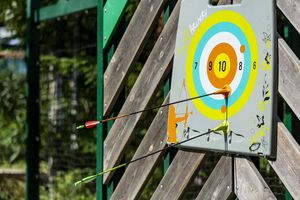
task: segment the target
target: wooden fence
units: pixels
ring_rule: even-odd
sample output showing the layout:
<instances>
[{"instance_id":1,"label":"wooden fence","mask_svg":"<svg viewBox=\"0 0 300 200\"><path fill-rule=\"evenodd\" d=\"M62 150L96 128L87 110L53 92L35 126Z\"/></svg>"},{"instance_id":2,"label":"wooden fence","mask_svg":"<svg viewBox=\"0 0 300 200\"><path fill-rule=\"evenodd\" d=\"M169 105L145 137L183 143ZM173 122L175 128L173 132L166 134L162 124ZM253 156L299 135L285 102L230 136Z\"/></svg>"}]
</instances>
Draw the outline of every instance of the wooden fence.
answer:
<instances>
[{"instance_id":1,"label":"wooden fence","mask_svg":"<svg viewBox=\"0 0 300 200\"><path fill-rule=\"evenodd\" d=\"M122 91L134 64L139 57L150 35L157 23L168 2L167 0L141 0L104 74L104 116L110 115ZM240 199L277 199L249 157L223 155L217 164L196 199L230 199L234 194ZM155 97L156 92L161 88L171 71L176 37L177 26L179 15L180 0L178 1L164 27L119 113L128 113L149 107ZM178 199L183 197L184 193L207 159L207 153L191 152L178 150L169 167L152 196L153 200L164 199ZM300 148L298 144L282 122L278 119L278 138L277 161L268 161L294 199L300 199ZM282 37L278 35L279 75L279 93L298 118L300 118L300 61ZM121 177L111 196L111 199L138 199L154 171L162 161L164 151L141 161L136 162L128 166ZM119 165L130 143L135 136L135 131L143 117L143 113L129 117L116 120L112 126L104 142L104 170ZM157 113L135 153L132 159L136 158L166 146L167 108L162 108ZM294 0L278 0L277 5L280 10L299 33L300 29L300 1ZM114 172L110 172L103 177L104 184L108 184L112 179ZM227 0L220 0L219 4L227 4ZM164 104L170 100L167 94Z\"/></svg>"}]
</instances>

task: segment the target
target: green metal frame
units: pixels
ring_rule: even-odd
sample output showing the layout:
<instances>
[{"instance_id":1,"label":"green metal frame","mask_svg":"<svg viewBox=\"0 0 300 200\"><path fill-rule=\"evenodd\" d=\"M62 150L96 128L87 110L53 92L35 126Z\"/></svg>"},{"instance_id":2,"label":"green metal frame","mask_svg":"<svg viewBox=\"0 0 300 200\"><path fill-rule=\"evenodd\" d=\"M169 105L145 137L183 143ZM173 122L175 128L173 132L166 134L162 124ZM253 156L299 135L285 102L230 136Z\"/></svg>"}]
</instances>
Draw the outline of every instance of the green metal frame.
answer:
<instances>
[{"instance_id":1,"label":"green metal frame","mask_svg":"<svg viewBox=\"0 0 300 200\"><path fill-rule=\"evenodd\" d=\"M178 151L174 149L170 149L164 156L163 165L163 170L165 174L175 156L177 152ZM170 16L176 4L176 1L174 0L170 0L165 10L164 11L164 23L166 23ZM164 97L166 97L170 90L171 86L171 73L170 73L165 81L164 88L163 87Z\"/></svg>"},{"instance_id":2,"label":"green metal frame","mask_svg":"<svg viewBox=\"0 0 300 200\"><path fill-rule=\"evenodd\" d=\"M293 136L298 143L300 143L300 137L298 133L299 133L300 129L300 121L286 102L284 102L284 116L283 120L286 127ZM286 18L284 21L284 38L288 44L290 46L297 56L300 56L299 39L299 34L292 25ZM291 195L287 189L285 189L285 199L287 200L291 200L293 199Z\"/></svg>"},{"instance_id":3,"label":"green metal frame","mask_svg":"<svg viewBox=\"0 0 300 200\"><path fill-rule=\"evenodd\" d=\"M107 199L110 199L116 187L120 180L123 173L124 173L124 169L118 169L113 176L113 177L107 185ZM118 44L118 40L117 42L113 37L112 40L112 41L109 47L107 47L108 51L105 51L104 54L104 59L105 59L104 63L105 69L113 57L115 51ZM122 106L121 106L124 102L125 100L126 99L121 97L123 96L125 97L125 94L120 94L113 111L110 116L111 117L112 117L116 116L119 112ZM105 136L108 134L114 123L114 121L110 121L107 123L103 125L107 125L104 128L104 134ZM114 36L114 37L118 37L119 32L117 32ZM105 13L105 8L104 11Z\"/></svg>"},{"instance_id":4,"label":"green metal frame","mask_svg":"<svg viewBox=\"0 0 300 200\"><path fill-rule=\"evenodd\" d=\"M97 11L97 119L102 121L103 117L103 99L104 89L103 76L104 72L103 65L103 14L103 0L98 0ZM97 126L97 139L96 146L97 144L96 161L96 169L97 173L103 171L103 152L104 136L103 125L101 122L101 124ZM98 176L96 180L96 199L99 200L104 200L105 198L105 192L106 194L105 188L103 184L103 176Z\"/></svg>"},{"instance_id":5,"label":"green metal frame","mask_svg":"<svg viewBox=\"0 0 300 200\"><path fill-rule=\"evenodd\" d=\"M58 0L56 4L40 8L38 4L40 0L27 0L27 14L28 34L27 49L26 54L28 70L28 89L27 93L28 97L27 104L26 142L27 148L26 157L27 161L26 180L26 200L32 200L39 199L39 182L38 184L39 169L39 90L39 34L37 26L41 22L64 16L92 8L97 8L97 119L103 119L103 80L104 68L103 51L108 45L117 28L124 13L128 0L107 0L104 7L104 0ZM104 127L101 125L97 127L97 148L96 171L98 172L103 170L103 157ZM97 200L100 200L110 198L107 194L107 187L103 184L103 180L100 175L96 181L96 192Z\"/></svg>"},{"instance_id":6,"label":"green metal frame","mask_svg":"<svg viewBox=\"0 0 300 200\"><path fill-rule=\"evenodd\" d=\"M35 22L39 22L52 19L70 14L84 10L97 7L98 0L80 0L82 1L74 0L59 0L56 4L48 6L41 8L36 12L35 17Z\"/></svg>"},{"instance_id":7,"label":"green metal frame","mask_svg":"<svg viewBox=\"0 0 300 200\"><path fill-rule=\"evenodd\" d=\"M111 39L114 34L116 29L122 18L125 10L125 8L128 2L128 0L108 0L105 5L104 8L104 29L103 44L103 48L106 48Z\"/></svg>"},{"instance_id":8,"label":"green metal frame","mask_svg":"<svg viewBox=\"0 0 300 200\"><path fill-rule=\"evenodd\" d=\"M26 148L26 200L37 200L39 197L39 137L40 112L39 99L39 32L36 25L34 18L34 12L38 7L38 0L27 0L27 45L26 50L27 72L27 107L26 138L26 146L31 148Z\"/></svg>"}]
</instances>

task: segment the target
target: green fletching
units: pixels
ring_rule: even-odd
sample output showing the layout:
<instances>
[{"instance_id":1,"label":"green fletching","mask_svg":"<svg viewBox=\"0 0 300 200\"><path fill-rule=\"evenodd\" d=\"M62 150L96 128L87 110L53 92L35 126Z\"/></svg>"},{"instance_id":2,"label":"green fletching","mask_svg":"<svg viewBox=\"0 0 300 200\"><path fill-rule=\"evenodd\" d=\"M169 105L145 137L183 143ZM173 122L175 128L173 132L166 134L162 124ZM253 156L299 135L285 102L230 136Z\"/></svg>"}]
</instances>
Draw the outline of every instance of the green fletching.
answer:
<instances>
[{"instance_id":1,"label":"green fletching","mask_svg":"<svg viewBox=\"0 0 300 200\"><path fill-rule=\"evenodd\" d=\"M97 178L98 174L97 175L93 175L86 177L79 181L78 180L75 184L74 183L75 187L83 183L87 183L92 181Z\"/></svg>"},{"instance_id":2,"label":"green fletching","mask_svg":"<svg viewBox=\"0 0 300 200\"><path fill-rule=\"evenodd\" d=\"M119 165L113 168L111 168L107 170L105 170L97 174L89 176L84 178L79 181L75 182L74 185L75 187L81 184L84 184L92 181L96 179L97 177L102 175L111 171L113 171L119 168L123 167L127 165L127 163L125 163L120 165Z\"/></svg>"},{"instance_id":3,"label":"green fletching","mask_svg":"<svg viewBox=\"0 0 300 200\"><path fill-rule=\"evenodd\" d=\"M85 128L85 125L79 125L81 126L77 126L76 129L79 130L77 129L81 129Z\"/></svg>"}]
</instances>

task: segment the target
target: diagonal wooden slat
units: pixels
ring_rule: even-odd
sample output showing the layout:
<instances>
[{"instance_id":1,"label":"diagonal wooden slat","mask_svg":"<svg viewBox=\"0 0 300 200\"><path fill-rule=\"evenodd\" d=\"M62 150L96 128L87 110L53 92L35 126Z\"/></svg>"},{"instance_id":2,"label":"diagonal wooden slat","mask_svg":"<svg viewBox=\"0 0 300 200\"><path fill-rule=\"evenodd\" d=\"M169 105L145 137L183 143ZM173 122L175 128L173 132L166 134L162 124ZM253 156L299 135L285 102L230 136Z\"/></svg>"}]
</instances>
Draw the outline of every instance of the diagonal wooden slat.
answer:
<instances>
[{"instance_id":1,"label":"diagonal wooden slat","mask_svg":"<svg viewBox=\"0 0 300 200\"><path fill-rule=\"evenodd\" d=\"M140 2L118 46L114 55L111 60L107 69L104 75L104 115L107 116L111 110L115 103L126 81L131 68L133 64L139 56L144 46L156 23L167 0L146 0Z\"/></svg>"},{"instance_id":2,"label":"diagonal wooden slat","mask_svg":"<svg viewBox=\"0 0 300 200\"><path fill-rule=\"evenodd\" d=\"M114 199L118 200L137 199L151 176L152 173L164 152L161 152L148 158L129 165L121 179L111 198L112 200ZM146 134L138 148L133 158L134 159L138 158L147 154L163 148L166 146L167 135L166 133L167 129L168 109L169 108L165 107L160 109L157 114ZM169 103L169 95L168 95L163 104Z\"/></svg>"},{"instance_id":3,"label":"diagonal wooden slat","mask_svg":"<svg viewBox=\"0 0 300 200\"><path fill-rule=\"evenodd\" d=\"M297 117L300 119L300 89L299 91L300 85L300 61L287 44L282 38L278 38L279 68L279 88L278 88L281 95L291 108Z\"/></svg>"},{"instance_id":4,"label":"diagonal wooden slat","mask_svg":"<svg viewBox=\"0 0 300 200\"><path fill-rule=\"evenodd\" d=\"M278 138L277 157L276 161L269 161L270 164L279 177L294 199L300 199L300 147L293 137L286 128L282 122L278 122Z\"/></svg>"},{"instance_id":5,"label":"diagonal wooden slat","mask_svg":"<svg viewBox=\"0 0 300 200\"><path fill-rule=\"evenodd\" d=\"M241 2L241 0L233 0L233 4L240 4Z\"/></svg>"},{"instance_id":6,"label":"diagonal wooden slat","mask_svg":"<svg viewBox=\"0 0 300 200\"><path fill-rule=\"evenodd\" d=\"M279 8L287 18L293 25L300 34L300 1L298 0L277 0L277 5Z\"/></svg>"},{"instance_id":7,"label":"diagonal wooden slat","mask_svg":"<svg viewBox=\"0 0 300 200\"><path fill-rule=\"evenodd\" d=\"M235 193L240 200L263 200L276 199L276 198L269 187L252 162L249 158L235 158L234 163L235 161L234 168L235 174L234 178L235 186Z\"/></svg>"},{"instance_id":8,"label":"diagonal wooden slat","mask_svg":"<svg viewBox=\"0 0 300 200\"><path fill-rule=\"evenodd\" d=\"M196 200L209 199L220 200L224 200L231 199L234 195L233 191L232 178L233 174L232 173L232 158L228 156L222 156L213 171L210 175L208 179L205 183L203 187L197 197Z\"/></svg>"},{"instance_id":9,"label":"diagonal wooden slat","mask_svg":"<svg viewBox=\"0 0 300 200\"><path fill-rule=\"evenodd\" d=\"M231 0L219 0L218 5L223 5L232 3L231 2Z\"/></svg>"},{"instance_id":10,"label":"diagonal wooden slat","mask_svg":"<svg viewBox=\"0 0 300 200\"><path fill-rule=\"evenodd\" d=\"M153 195L151 199L154 200L163 200L170 199L175 200L180 199L183 195L188 185L193 179L194 176L197 175L198 170L204 162L206 155L202 153L189 152L185 151L178 151L175 157L167 171Z\"/></svg>"},{"instance_id":11,"label":"diagonal wooden slat","mask_svg":"<svg viewBox=\"0 0 300 200\"><path fill-rule=\"evenodd\" d=\"M133 87L120 112L121 113L128 113L139 110L142 110L150 106L149 103L154 96L156 91L162 83L171 68L171 63L175 46L176 34L179 12L180 1L179 0L158 40L155 45L137 80ZM129 117L116 120L107 137L104 143L104 169L110 168L116 165L120 160L125 151L126 148L133 136L133 133L139 122L143 114L137 114ZM113 172L104 175L104 183L107 183Z\"/></svg>"}]
</instances>

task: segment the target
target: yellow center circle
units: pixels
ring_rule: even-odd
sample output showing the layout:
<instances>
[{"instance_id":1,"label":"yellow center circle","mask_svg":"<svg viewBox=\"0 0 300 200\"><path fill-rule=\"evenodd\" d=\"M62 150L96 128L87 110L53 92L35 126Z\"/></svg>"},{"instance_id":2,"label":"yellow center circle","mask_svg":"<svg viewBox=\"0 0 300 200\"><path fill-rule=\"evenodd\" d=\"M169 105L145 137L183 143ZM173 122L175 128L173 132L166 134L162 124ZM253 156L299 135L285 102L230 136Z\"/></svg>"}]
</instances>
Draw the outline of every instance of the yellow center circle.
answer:
<instances>
[{"instance_id":1,"label":"yellow center circle","mask_svg":"<svg viewBox=\"0 0 300 200\"><path fill-rule=\"evenodd\" d=\"M225 53L220 53L216 58L214 62L214 72L216 76L220 79L222 79L228 75L230 71L231 65L230 59L228 55Z\"/></svg>"}]
</instances>

